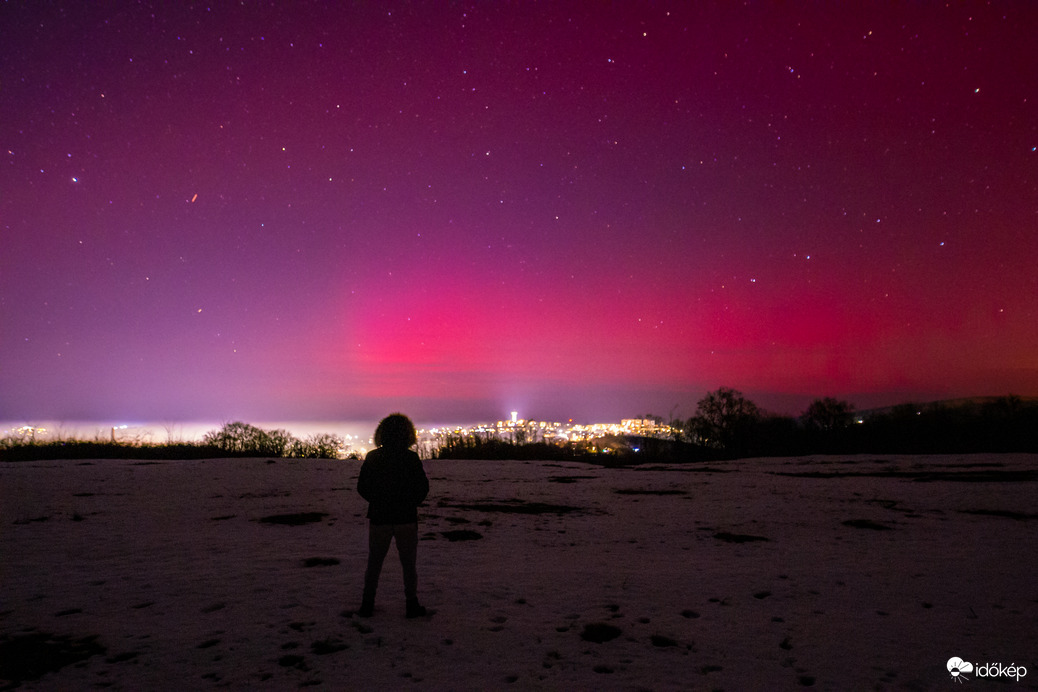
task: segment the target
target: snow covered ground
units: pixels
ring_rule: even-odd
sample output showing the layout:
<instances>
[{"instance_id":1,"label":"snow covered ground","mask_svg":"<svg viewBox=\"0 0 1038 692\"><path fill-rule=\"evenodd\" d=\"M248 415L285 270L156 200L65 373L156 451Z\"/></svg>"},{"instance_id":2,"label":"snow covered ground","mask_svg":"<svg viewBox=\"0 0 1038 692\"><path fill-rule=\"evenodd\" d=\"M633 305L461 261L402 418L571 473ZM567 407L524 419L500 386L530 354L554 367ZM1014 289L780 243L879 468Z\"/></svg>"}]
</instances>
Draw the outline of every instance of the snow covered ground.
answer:
<instances>
[{"instance_id":1,"label":"snow covered ground","mask_svg":"<svg viewBox=\"0 0 1038 692\"><path fill-rule=\"evenodd\" d=\"M0 689L13 678L29 689L284 689L312 685L333 689L950 689L949 658L1027 667L1014 689L1038 689L1038 455L948 456L795 457L614 469L578 463L494 461L427 461L432 490L420 524L419 596L435 614L425 619L405 620L400 569L393 550L386 562L374 618L356 618L366 554L366 507L355 491L359 462L277 459L142 462L106 460L0 464ZM970 673L975 690L995 683Z\"/></svg>"}]
</instances>

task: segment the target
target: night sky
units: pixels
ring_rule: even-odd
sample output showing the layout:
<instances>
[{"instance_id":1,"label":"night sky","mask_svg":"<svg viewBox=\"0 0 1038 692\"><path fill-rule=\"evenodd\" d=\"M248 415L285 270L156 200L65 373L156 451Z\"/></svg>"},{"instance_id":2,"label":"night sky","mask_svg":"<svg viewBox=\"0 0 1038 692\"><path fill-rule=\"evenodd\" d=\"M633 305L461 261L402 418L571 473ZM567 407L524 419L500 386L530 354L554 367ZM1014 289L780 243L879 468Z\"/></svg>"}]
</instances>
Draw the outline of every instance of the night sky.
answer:
<instances>
[{"instance_id":1,"label":"night sky","mask_svg":"<svg viewBox=\"0 0 1038 692\"><path fill-rule=\"evenodd\" d=\"M765 408L795 415L815 397L837 396L863 407L972 395L1038 395L1038 11L1034 3L641 3L215 3L4 3L0 10L0 419L283 420L373 419L399 409L421 422L496 420L517 409L522 417L594 421L648 414L691 416L698 398L720 386L735 387Z\"/></svg>"}]
</instances>

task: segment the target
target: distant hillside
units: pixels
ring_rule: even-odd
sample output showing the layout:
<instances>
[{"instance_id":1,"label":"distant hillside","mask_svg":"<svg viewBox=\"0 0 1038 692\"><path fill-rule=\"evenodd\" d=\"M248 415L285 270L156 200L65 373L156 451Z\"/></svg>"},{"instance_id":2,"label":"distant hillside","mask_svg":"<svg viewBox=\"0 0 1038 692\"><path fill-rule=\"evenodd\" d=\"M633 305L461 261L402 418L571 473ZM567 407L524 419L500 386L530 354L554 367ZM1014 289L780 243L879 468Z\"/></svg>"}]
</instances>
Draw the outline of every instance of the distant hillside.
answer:
<instances>
[{"instance_id":1,"label":"distant hillside","mask_svg":"<svg viewBox=\"0 0 1038 692\"><path fill-rule=\"evenodd\" d=\"M908 402L890 406L859 410L855 412L859 419L867 420L874 417L889 414L907 407L914 407L921 411L930 411L938 409L982 408L1010 398L1025 406L1038 405L1038 397L1006 395L1002 396L980 396L949 399L926 402Z\"/></svg>"}]
</instances>

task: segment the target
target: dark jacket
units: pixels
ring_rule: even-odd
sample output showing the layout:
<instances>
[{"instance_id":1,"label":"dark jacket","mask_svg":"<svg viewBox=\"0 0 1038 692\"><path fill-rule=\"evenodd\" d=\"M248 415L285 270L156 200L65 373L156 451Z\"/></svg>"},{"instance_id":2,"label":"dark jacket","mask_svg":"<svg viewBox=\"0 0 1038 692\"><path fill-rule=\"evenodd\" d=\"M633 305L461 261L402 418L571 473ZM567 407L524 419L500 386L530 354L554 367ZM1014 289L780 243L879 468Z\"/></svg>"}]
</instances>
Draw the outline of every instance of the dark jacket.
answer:
<instances>
[{"instance_id":1,"label":"dark jacket","mask_svg":"<svg viewBox=\"0 0 1038 692\"><path fill-rule=\"evenodd\" d=\"M367 454L359 475L357 489L362 498L369 502L367 517L375 524L397 524L417 522L417 508L425 499L429 490L428 480L420 459L414 451L407 449L378 447Z\"/></svg>"}]
</instances>

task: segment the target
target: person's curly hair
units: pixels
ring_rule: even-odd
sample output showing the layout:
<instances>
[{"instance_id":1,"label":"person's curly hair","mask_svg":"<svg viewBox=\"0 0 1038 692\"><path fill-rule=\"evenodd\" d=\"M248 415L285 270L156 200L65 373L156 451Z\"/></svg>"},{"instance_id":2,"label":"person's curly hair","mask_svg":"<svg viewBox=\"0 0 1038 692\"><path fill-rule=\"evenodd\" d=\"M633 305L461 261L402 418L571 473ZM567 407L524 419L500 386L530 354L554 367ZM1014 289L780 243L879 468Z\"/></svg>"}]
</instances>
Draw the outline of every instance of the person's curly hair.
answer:
<instances>
[{"instance_id":1,"label":"person's curly hair","mask_svg":"<svg viewBox=\"0 0 1038 692\"><path fill-rule=\"evenodd\" d=\"M411 420L406 416L400 413L393 413L386 417L378 424L374 436L374 442L378 447L408 448L417 443L417 433Z\"/></svg>"}]
</instances>

